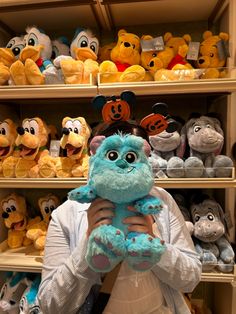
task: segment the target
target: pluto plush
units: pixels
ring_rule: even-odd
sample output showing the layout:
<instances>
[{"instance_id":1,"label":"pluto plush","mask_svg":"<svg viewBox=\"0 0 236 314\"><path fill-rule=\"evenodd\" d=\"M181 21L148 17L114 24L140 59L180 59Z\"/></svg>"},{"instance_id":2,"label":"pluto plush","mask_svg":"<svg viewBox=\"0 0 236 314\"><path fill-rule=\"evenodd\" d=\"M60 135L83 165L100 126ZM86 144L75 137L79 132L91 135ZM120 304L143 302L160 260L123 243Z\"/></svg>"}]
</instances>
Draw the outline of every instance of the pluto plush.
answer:
<instances>
[{"instance_id":1,"label":"pluto plush","mask_svg":"<svg viewBox=\"0 0 236 314\"><path fill-rule=\"evenodd\" d=\"M193 233L195 245L196 250L200 256L201 261L203 265L203 270L208 271L216 268L223 272L230 272L233 270L234 260L234 252L226 236L225 220L224 217L225 215L219 203L214 200L215 199L210 199L207 195L203 195L197 199L194 199L190 208L190 210L194 227L194 231Z\"/></svg>"},{"instance_id":2,"label":"pluto plush","mask_svg":"<svg viewBox=\"0 0 236 314\"><path fill-rule=\"evenodd\" d=\"M28 223L28 217L27 212L26 201L24 197L14 193L7 195L7 196L1 200L0 205L3 220L5 225L8 229L8 234L7 243L9 247L13 249L29 245L33 242L26 237L26 230Z\"/></svg>"},{"instance_id":3,"label":"pluto plush","mask_svg":"<svg viewBox=\"0 0 236 314\"><path fill-rule=\"evenodd\" d=\"M102 83L117 82L117 81L124 82L139 81L143 81L145 77L145 70L140 64L140 48L140 39L136 34L126 32L126 30L122 29L118 33L118 40L115 46L111 51L111 61L108 60L101 63L99 67L100 78Z\"/></svg>"},{"instance_id":4,"label":"pluto plush","mask_svg":"<svg viewBox=\"0 0 236 314\"><path fill-rule=\"evenodd\" d=\"M53 83L57 83L58 75L57 71L50 60L52 53L52 46L50 38L40 30L35 27L28 27L26 30L26 34L24 37L25 44L25 48L21 52L18 60L11 65L10 70L12 82L16 85L40 85Z\"/></svg>"},{"instance_id":5,"label":"pluto plush","mask_svg":"<svg viewBox=\"0 0 236 314\"><path fill-rule=\"evenodd\" d=\"M90 158L90 167L88 184L71 191L69 194L69 199L84 203L90 202L99 197L112 201L115 206L115 215L112 219L112 225L102 225L93 230L89 238L86 258L89 265L94 271L101 272L108 272L116 266L121 261L125 259L131 268L138 271L144 271L150 269L160 260L161 256L165 250L165 245L161 242L159 238L154 238L147 234L139 234L132 232L128 232L127 227L122 222L125 217L135 215L126 208L130 205L134 206L137 211L145 215L150 214L157 214L164 206L163 202L159 199L149 195L154 182L151 168L147 158L150 152L150 147L148 143L140 137L129 135L116 134L108 137L100 136L94 137L90 144L90 150L92 155Z\"/></svg>"},{"instance_id":6,"label":"pluto plush","mask_svg":"<svg viewBox=\"0 0 236 314\"><path fill-rule=\"evenodd\" d=\"M62 149L66 149L66 157L58 157L56 160L56 177L87 177L88 174L89 158L87 150L87 145L91 132L90 128L87 123L83 117L70 118L72 117L65 117L62 122L62 132L63 134L60 142Z\"/></svg>"},{"instance_id":7,"label":"pluto plush","mask_svg":"<svg viewBox=\"0 0 236 314\"><path fill-rule=\"evenodd\" d=\"M96 79L99 67L97 60L97 56L99 48L99 42L97 38L92 34L91 30L80 28L78 28L72 41L70 47L70 52L71 56L64 56L64 55L57 57L54 61L54 65L59 69L61 68L64 78L66 84L86 84L90 83L90 74L95 79Z\"/></svg>"},{"instance_id":8,"label":"pluto plush","mask_svg":"<svg viewBox=\"0 0 236 314\"><path fill-rule=\"evenodd\" d=\"M16 155L16 150L15 141L17 136L16 127L15 123L10 119L6 119L0 122L0 177L4 177L2 165L4 160L8 158L9 156Z\"/></svg>"},{"instance_id":9,"label":"pluto plush","mask_svg":"<svg viewBox=\"0 0 236 314\"><path fill-rule=\"evenodd\" d=\"M41 221L34 224L31 224L27 230L26 237L33 241L34 245L37 250L40 250L40 255L44 255L44 249L46 238L47 231L51 216L52 211L58 207L60 202L57 196L53 195L51 193L47 195L42 197L38 200L38 204L41 214L43 218Z\"/></svg>"},{"instance_id":10,"label":"pluto plush","mask_svg":"<svg viewBox=\"0 0 236 314\"><path fill-rule=\"evenodd\" d=\"M49 130L46 124L42 119L38 117L33 118L27 118L22 121L22 126L17 128L18 135L15 142L19 149L19 157L11 156L5 159L2 166L3 168L3 173L5 177L18 177L22 178L31 177L40 177L38 163L41 162L42 164L42 158L46 158L49 154L49 152L46 146L48 141Z\"/></svg>"},{"instance_id":11,"label":"pluto plush","mask_svg":"<svg viewBox=\"0 0 236 314\"><path fill-rule=\"evenodd\" d=\"M227 59L227 54L225 54L226 47L225 46L229 40L229 36L227 33L221 32L217 35L213 35L211 31L205 31L203 34L203 40L201 43L199 53L199 57L196 63L196 67L202 69L206 69L205 73L203 74L202 78L207 79L211 79L223 77L225 76L225 72L220 69L220 68L225 66Z\"/></svg>"},{"instance_id":12,"label":"pluto plush","mask_svg":"<svg viewBox=\"0 0 236 314\"><path fill-rule=\"evenodd\" d=\"M25 44L23 36L19 37L13 37L7 44L5 48L0 48L0 85L4 85L5 84L9 81L10 77L10 67L19 57L21 51L25 46Z\"/></svg>"}]
</instances>

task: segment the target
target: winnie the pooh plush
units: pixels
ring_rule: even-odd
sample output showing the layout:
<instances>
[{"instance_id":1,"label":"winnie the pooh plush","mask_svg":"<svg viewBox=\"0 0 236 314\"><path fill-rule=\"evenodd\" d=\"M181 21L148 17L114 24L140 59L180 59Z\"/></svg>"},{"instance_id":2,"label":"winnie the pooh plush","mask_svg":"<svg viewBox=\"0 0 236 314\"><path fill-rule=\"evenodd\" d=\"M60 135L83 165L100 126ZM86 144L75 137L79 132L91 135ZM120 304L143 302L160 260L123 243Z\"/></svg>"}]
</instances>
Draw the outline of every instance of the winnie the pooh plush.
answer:
<instances>
[{"instance_id":1,"label":"winnie the pooh plush","mask_svg":"<svg viewBox=\"0 0 236 314\"><path fill-rule=\"evenodd\" d=\"M227 59L227 55L223 54L221 57L219 49L224 50L224 45L229 41L229 34L222 32L218 35L213 35L211 31L205 31L203 34L203 40L201 43L199 53L199 57L196 63L196 67L202 69L206 69L205 73L203 74L201 78L206 79L211 79L223 77L225 76L225 71L222 71L220 68L225 66ZM223 48L220 48L220 43L222 43Z\"/></svg>"},{"instance_id":2,"label":"winnie the pooh plush","mask_svg":"<svg viewBox=\"0 0 236 314\"><path fill-rule=\"evenodd\" d=\"M116 42L114 42L106 44L101 47L99 47L98 56L98 62L101 63L104 61L109 60L111 60L111 50L116 46Z\"/></svg>"},{"instance_id":3,"label":"winnie the pooh plush","mask_svg":"<svg viewBox=\"0 0 236 314\"><path fill-rule=\"evenodd\" d=\"M4 160L10 156L14 155L15 157L16 153L16 148L15 141L17 136L16 127L15 123L10 119L6 119L0 122L0 177L3 177L3 172L2 165Z\"/></svg>"},{"instance_id":4,"label":"winnie the pooh plush","mask_svg":"<svg viewBox=\"0 0 236 314\"><path fill-rule=\"evenodd\" d=\"M126 32L126 30L122 29L118 31L118 40L115 46L111 51L111 61L108 60L101 63L99 69L101 83L118 82L122 82L143 81L145 77L145 70L140 64L141 59L140 52L140 39L136 34Z\"/></svg>"},{"instance_id":5,"label":"winnie the pooh plush","mask_svg":"<svg viewBox=\"0 0 236 314\"><path fill-rule=\"evenodd\" d=\"M69 117L65 117L62 122L62 128L63 135L60 142L62 149L66 149L66 157L56 157L56 177L80 177L87 176L88 172L88 168L89 158L87 151L87 145L91 132L91 130L86 121L83 117L79 117L73 118Z\"/></svg>"},{"instance_id":6,"label":"winnie the pooh plush","mask_svg":"<svg viewBox=\"0 0 236 314\"><path fill-rule=\"evenodd\" d=\"M43 219L39 222L32 224L27 228L26 237L31 240L32 240L36 249L40 250L40 255L43 255L46 238L47 231L51 216L52 211L58 207L60 203L58 197L50 193L40 198L39 197L38 204Z\"/></svg>"},{"instance_id":7,"label":"winnie the pooh plush","mask_svg":"<svg viewBox=\"0 0 236 314\"><path fill-rule=\"evenodd\" d=\"M31 177L39 177L39 170L38 163L40 159L49 155L46 145L48 141L49 130L46 124L42 119L38 117L32 118L27 118L22 121L22 126L17 128L18 135L15 142L19 149L19 157L11 156L5 159L2 166L3 172L4 177L18 177L22 178Z\"/></svg>"},{"instance_id":8,"label":"winnie the pooh plush","mask_svg":"<svg viewBox=\"0 0 236 314\"><path fill-rule=\"evenodd\" d=\"M65 83L68 84L86 84L90 83L91 76L96 79L99 67L97 60L97 56L99 48L99 41L92 32L92 31L88 29L78 28L70 46L70 52L71 56L67 56L63 55L57 57L54 61L54 65L59 69L61 69L63 74Z\"/></svg>"}]
</instances>

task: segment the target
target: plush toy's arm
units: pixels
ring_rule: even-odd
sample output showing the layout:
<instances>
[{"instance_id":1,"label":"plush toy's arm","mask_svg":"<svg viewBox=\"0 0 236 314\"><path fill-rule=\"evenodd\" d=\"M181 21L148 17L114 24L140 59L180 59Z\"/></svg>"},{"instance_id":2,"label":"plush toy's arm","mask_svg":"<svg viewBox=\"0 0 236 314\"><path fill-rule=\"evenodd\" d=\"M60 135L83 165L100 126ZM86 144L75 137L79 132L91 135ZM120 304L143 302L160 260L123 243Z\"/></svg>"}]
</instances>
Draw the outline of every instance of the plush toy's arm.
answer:
<instances>
[{"instance_id":1,"label":"plush toy's arm","mask_svg":"<svg viewBox=\"0 0 236 314\"><path fill-rule=\"evenodd\" d=\"M153 196L149 196L149 195L145 197L136 201L134 204L134 206L136 210L144 215L157 214L162 210L164 205L162 201L158 198Z\"/></svg>"},{"instance_id":2,"label":"plush toy's arm","mask_svg":"<svg viewBox=\"0 0 236 314\"><path fill-rule=\"evenodd\" d=\"M84 185L86 186L82 186L73 190L68 193L68 199L77 201L80 203L88 203L94 200L97 196L97 194L95 190L92 186L88 185Z\"/></svg>"},{"instance_id":3,"label":"plush toy's arm","mask_svg":"<svg viewBox=\"0 0 236 314\"><path fill-rule=\"evenodd\" d=\"M226 263L231 263L234 259L234 252L230 244L226 238L227 237L223 236L221 238L216 241L216 243L219 249L220 253L220 258Z\"/></svg>"}]
</instances>

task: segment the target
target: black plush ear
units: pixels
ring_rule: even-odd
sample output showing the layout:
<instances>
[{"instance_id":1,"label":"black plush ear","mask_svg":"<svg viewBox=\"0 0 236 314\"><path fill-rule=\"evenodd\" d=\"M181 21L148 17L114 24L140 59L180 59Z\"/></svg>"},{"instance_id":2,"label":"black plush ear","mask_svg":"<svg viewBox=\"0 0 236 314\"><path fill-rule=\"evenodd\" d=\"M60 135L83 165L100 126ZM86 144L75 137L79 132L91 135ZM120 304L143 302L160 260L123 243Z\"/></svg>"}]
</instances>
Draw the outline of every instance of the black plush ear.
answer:
<instances>
[{"instance_id":1,"label":"black plush ear","mask_svg":"<svg viewBox=\"0 0 236 314\"><path fill-rule=\"evenodd\" d=\"M102 109L102 108L107 101L105 96L101 95L98 95L94 97L92 101L92 106L96 109Z\"/></svg>"},{"instance_id":2,"label":"black plush ear","mask_svg":"<svg viewBox=\"0 0 236 314\"><path fill-rule=\"evenodd\" d=\"M153 112L156 114L160 114L164 116L167 116L168 114L168 107L166 103L157 103L153 105L152 108Z\"/></svg>"},{"instance_id":3,"label":"black plush ear","mask_svg":"<svg viewBox=\"0 0 236 314\"><path fill-rule=\"evenodd\" d=\"M179 125L176 121L172 119L168 119L168 125L166 129L166 132L171 133L175 132L178 128L179 126Z\"/></svg>"},{"instance_id":4,"label":"black plush ear","mask_svg":"<svg viewBox=\"0 0 236 314\"><path fill-rule=\"evenodd\" d=\"M125 91L121 93L120 98L122 100L124 100L130 105L134 104L136 100L136 98L135 94L131 91Z\"/></svg>"}]
</instances>

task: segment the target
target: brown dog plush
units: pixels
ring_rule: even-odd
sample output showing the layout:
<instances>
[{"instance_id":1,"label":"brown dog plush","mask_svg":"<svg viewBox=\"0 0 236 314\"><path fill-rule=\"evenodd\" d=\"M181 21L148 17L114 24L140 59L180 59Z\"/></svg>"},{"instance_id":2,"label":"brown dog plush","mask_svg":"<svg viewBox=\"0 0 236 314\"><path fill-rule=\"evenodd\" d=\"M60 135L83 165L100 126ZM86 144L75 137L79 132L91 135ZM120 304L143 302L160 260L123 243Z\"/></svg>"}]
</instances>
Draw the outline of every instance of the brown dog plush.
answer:
<instances>
[{"instance_id":1,"label":"brown dog plush","mask_svg":"<svg viewBox=\"0 0 236 314\"><path fill-rule=\"evenodd\" d=\"M33 241L34 245L36 249L40 250L40 255L43 255L46 238L47 231L52 211L59 206L60 202L56 195L50 194L40 198L38 201L38 205L40 209L41 214L43 218L44 219L39 222L31 225L28 229L27 234L26 232L26 237Z\"/></svg>"},{"instance_id":2,"label":"brown dog plush","mask_svg":"<svg viewBox=\"0 0 236 314\"><path fill-rule=\"evenodd\" d=\"M61 147L66 150L67 157L58 157L56 161L56 177L80 177L87 176L88 172L88 166L89 157L87 151L87 145L91 132L90 128L86 121L83 117L79 117L75 118L65 117L62 122L63 131L63 135L61 139Z\"/></svg>"},{"instance_id":3,"label":"brown dog plush","mask_svg":"<svg viewBox=\"0 0 236 314\"><path fill-rule=\"evenodd\" d=\"M15 142L19 149L19 157L13 157L11 156L5 159L3 163L3 173L5 177L18 177L22 178L31 177L39 177L39 169L38 164L39 160L45 156L49 155L46 145L48 141L49 130L46 124L42 119L38 117L32 118L27 118L23 120L22 126L17 128L18 135Z\"/></svg>"}]
</instances>

